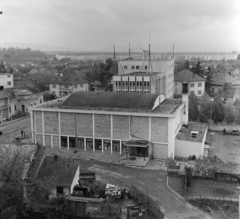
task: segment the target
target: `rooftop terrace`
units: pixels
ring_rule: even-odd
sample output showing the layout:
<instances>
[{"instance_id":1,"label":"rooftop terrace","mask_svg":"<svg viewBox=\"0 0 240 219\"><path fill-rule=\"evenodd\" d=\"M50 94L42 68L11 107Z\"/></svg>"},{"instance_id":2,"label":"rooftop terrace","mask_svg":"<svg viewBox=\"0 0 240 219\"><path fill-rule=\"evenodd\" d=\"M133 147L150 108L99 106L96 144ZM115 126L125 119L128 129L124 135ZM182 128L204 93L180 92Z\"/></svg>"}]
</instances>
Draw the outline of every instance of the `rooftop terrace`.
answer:
<instances>
[{"instance_id":1,"label":"rooftop terrace","mask_svg":"<svg viewBox=\"0 0 240 219\"><path fill-rule=\"evenodd\" d=\"M189 122L187 126L182 126L178 133L176 137L176 139L181 140L196 142L202 142L203 137L206 129L207 129L208 125L206 123L194 122ZM195 139L195 137L192 137L192 131L194 132L198 132Z\"/></svg>"}]
</instances>

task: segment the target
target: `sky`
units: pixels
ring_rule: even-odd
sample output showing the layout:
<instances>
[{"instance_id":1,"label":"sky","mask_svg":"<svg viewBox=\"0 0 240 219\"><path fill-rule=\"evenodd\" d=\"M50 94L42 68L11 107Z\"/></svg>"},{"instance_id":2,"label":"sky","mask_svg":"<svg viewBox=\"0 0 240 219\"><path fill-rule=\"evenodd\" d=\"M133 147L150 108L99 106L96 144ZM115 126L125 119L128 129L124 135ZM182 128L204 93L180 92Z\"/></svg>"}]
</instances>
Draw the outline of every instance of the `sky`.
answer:
<instances>
[{"instance_id":1,"label":"sky","mask_svg":"<svg viewBox=\"0 0 240 219\"><path fill-rule=\"evenodd\" d=\"M0 9L3 13L0 16L0 47L9 46L15 46L34 45L47 50L104 51L112 51L115 44L116 51L128 51L129 41L131 46L131 50L135 52L140 52L148 47L150 41L152 52L167 52L171 50L174 43L175 51L182 52L231 52L234 50L240 51L240 0L1 0Z\"/></svg>"}]
</instances>

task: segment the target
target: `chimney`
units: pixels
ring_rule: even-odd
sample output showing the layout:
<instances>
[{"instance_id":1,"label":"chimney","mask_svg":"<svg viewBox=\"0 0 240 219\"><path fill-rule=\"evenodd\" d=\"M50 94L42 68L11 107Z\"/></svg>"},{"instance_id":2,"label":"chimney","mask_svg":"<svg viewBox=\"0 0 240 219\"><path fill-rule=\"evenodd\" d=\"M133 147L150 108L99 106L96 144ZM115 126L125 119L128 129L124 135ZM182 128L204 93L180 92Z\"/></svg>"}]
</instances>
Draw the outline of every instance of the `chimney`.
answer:
<instances>
[{"instance_id":1,"label":"chimney","mask_svg":"<svg viewBox=\"0 0 240 219\"><path fill-rule=\"evenodd\" d=\"M188 124L189 107L189 97L188 88L188 84L187 82L183 82L182 85L182 103L186 104L185 105L183 109L182 121L184 124Z\"/></svg>"}]
</instances>

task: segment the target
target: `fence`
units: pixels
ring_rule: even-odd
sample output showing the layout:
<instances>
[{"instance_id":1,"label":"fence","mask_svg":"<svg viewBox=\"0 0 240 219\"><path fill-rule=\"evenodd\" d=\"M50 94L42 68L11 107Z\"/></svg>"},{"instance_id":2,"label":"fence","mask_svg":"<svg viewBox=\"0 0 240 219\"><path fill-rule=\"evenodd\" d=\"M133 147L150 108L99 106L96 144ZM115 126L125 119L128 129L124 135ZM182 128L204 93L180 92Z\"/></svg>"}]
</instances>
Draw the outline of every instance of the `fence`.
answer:
<instances>
[{"instance_id":1,"label":"fence","mask_svg":"<svg viewBox=\"0 0 240 219\"><path fill-rule=\"evenodd\" d=\"M143 206L143 208L146 208L148 212L154 214L152 215L158 216L159 219L163 219L164 218L164 214L160 209L158 202L153 201L148 195L147 192L147 188L146 190L146 194L144 193L139 189L135 186L133 185L130 190L130 193L131 191L133 197L138 204Z\"/></svg>"}]
</instances>

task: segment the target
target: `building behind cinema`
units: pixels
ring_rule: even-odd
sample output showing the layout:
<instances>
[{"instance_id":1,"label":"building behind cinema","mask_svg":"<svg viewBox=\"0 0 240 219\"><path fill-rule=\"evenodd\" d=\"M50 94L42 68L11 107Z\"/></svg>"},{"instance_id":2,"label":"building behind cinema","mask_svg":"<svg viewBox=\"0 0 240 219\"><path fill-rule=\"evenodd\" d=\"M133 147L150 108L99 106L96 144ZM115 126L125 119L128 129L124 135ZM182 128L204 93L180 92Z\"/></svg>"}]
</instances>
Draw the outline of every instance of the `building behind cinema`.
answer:
<instances>
[{"instance_id":1,"label":"building behind cinema","mask_svg":"<svg viewBox=\"0 0 240 219\"><path fill-rule=\"evenodd\" d=\"M128 153L132 156L136 156L163 159L161 158L174 157L175 149L175 138L182 124L187 124L188 120L188 94L183 94L182 100L172 99L165 99L164 95L144 93L125 93L103 92L86 92L77 92L65 97L31 107L31 117L32 141L47 147L69 150L77 150L119 154Z\"/></svg>"}]
</instances>

